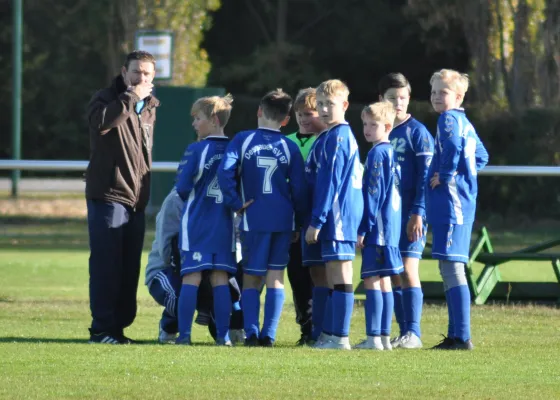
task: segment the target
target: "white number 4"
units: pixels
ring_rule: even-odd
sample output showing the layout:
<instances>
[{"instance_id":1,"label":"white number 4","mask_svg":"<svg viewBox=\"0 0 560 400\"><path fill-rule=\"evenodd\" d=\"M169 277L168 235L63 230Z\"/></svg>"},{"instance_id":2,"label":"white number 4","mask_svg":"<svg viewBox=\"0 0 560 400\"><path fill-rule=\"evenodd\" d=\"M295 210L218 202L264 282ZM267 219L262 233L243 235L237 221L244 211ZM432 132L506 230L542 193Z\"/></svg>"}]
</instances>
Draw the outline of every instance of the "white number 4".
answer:
<instances>
[{"instance_id":1,"label":"white number 4","mask_svg":"<svg viewBox=\"0 0 560 400\"><path fill-rule=\"evenodd\" d=\"M223 195L218 182L218 178L216 175L213 180L210 183L207 189L207 196L215 198L215 203L222 203L223 201Z\"/></svg>"},{"instance_id":2,"label":"white number 4","mask_svg":"<svg viewBox=\"0 0 560 400\"><path fill-rule=\"evenodd\" d=\"M265 172L263 184L263 193L272 193L272 176L275 171L278 167L278 161L276 158L259 156L257 159L257 166L261 168L265 168Z\"/></svg>"}]
</instances>

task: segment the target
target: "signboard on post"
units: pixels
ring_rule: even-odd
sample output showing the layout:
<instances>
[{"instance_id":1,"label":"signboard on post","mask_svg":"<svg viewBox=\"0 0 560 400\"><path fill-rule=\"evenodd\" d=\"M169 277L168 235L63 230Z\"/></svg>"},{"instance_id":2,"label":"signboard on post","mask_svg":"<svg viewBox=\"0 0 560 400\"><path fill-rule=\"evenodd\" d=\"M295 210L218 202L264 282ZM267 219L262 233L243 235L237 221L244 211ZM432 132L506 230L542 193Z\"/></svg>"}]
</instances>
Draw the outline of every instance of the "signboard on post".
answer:
<instances>
[{"instance_id":1,"label":"signboard on post","mask_svg":"<svg viewBox=\"0 0 560 400\"><path fill-rule=\"evenodd\" d=\"M152 54L156 60L156 69L155 80L172 80L173 58L173 34L171 31L163 30L159 31L149 30L141 30L136 32L135 39L136 49L146 51Z\"/></svg>"}]
</instances>

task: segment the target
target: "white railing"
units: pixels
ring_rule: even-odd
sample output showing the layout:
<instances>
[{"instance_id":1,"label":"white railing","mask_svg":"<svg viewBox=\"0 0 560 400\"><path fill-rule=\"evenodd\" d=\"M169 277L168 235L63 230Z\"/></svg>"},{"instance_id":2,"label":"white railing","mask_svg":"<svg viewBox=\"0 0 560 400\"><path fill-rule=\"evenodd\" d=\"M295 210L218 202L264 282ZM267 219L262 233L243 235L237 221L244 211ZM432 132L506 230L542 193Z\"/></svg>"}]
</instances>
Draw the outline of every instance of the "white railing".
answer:
<instances>
[{"instance_id":1,"label":"white railing","mask_svg":"<svg viewBox=\"0 0 560 400\"><path fill-rule=\"evenodd\" d=\"M6 160L4 159L0 161L0 170L12 170L53 171L85 171L89 161L36 160ZM489 176L560 176L560 167L546 166L487 166L478 174ZM151 169L155 172L175 172L178 166L178 162L154 162Z\"/></svg>"}]
</instances>

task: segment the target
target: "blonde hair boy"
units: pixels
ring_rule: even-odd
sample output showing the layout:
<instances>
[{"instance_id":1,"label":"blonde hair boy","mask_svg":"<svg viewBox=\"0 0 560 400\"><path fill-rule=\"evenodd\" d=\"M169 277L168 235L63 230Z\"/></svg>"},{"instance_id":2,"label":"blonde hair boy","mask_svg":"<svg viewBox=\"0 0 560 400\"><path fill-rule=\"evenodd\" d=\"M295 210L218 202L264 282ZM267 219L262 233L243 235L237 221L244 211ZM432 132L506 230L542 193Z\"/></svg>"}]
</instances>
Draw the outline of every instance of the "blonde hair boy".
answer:
<instances>
[{"instance_id":1,"label":"blonde hair boy","mask_svg":"<svg viewBox=\"0 0 560 400\"><path fill-rule=\"evenodd\" d=\"M396 112L395 108L391 102L384 101L370 104L364 107L361 115L362 119L369 117L378 122L388 125L392 127L396 116Z\"/></svg>"},{"instance_id":2,"label":"blonde hair boy","mask_svg":"<svg viewBox=\"0 0 560 400\"><path fill-rule=\"evenodd\" d=\"M442 69L442 70L435 72L430 79L430 83L432 87L431 100L435 111L440 113L455 108L459 108L463 101L469 86L469 82L468 75L460 73L457 71L449 69Z\"/></svg>"},{"instance_id":3,"label":"blonde hair boy","mask_svg":"<svg viewBox=\"0 0 560 400\"><path fill-rule=\"evenodd\" d=\"M222 97L218 96L211 96L203 97L195 101L191 109L191 115L193 118L193 126L197 133L199 139L203 139L211 135L218 136L225 136L224 132L224 128L228 122L231 114L233 97L230 93Z\"/></svg>"}]
</instances>

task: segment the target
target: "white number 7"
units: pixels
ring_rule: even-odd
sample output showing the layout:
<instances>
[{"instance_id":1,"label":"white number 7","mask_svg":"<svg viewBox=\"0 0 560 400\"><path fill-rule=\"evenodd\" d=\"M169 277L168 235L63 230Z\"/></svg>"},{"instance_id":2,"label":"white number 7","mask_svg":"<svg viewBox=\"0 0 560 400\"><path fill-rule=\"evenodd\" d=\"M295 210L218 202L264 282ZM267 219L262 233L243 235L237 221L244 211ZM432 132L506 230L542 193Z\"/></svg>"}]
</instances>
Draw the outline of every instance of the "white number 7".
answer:
<instances>
[{"instance_id":1,"label":"white number 7","mask_svg":"<svg viewBox=\"0 0 560 400\"><path fill-rule=\"evenodd\" d=\"M265 168L265 172L263 184L263 193L272 193L272 184L271 182L273 174L278 167L278 159L271 157L267 157L257 156L257 167Z\"/></svg>"}]
</instances>

